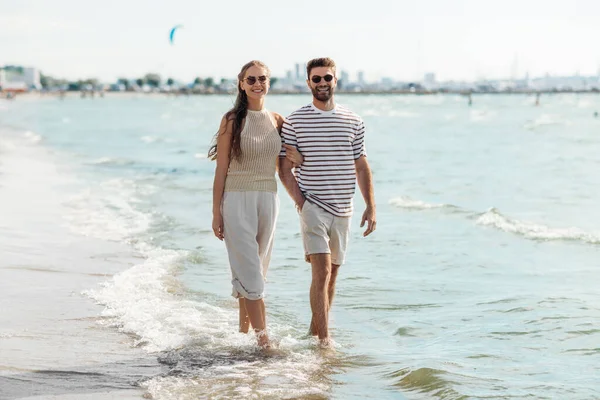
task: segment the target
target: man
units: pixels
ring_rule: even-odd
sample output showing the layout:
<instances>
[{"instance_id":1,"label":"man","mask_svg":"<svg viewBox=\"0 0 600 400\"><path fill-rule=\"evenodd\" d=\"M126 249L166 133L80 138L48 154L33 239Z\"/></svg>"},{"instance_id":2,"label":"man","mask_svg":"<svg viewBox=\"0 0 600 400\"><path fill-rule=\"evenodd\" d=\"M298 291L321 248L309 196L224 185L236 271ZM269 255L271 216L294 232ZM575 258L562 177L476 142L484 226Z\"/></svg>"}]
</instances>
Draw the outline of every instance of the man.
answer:
<instances>
[{"instance_id":1,"label":"man","mask_svg":"<svg viewBox=\"0 0 600 400\"><path fill-rule=\"evenodd\" d=\"M280 178L295 203L300 214L302 235L306 258L312 267L312 281L310 291L310 301L312 313L310 333L318 336L321 346L330 345L328 322L329 313L335 292L335 285L339 267L344 263L350 228L350 222L353 211L352 201L357 181L366 204L360 226L368 225L362 236L367 236L376 229L376 211L371 170L367 161L364 138L365 129L362 118L334 101L334 93L337 83L335 62L329 58L316 58L307 63L307 83L313 95L312 103L299 109L285 119L282 129L284 146L280 155L281 165L279 171ZM292 163L285 158L285 149L295 147L303 154L304 162L292 174Z\"/></svg>"}]
</instances>

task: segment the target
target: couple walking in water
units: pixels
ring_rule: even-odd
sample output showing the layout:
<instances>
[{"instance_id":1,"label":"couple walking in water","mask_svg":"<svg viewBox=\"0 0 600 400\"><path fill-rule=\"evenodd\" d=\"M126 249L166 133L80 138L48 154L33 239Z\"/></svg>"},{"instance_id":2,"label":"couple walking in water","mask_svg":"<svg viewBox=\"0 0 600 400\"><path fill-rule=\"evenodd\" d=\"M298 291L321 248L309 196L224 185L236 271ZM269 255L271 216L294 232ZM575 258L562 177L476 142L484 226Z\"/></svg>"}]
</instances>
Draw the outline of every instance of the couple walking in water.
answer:
<instances>
[{"instance_id":1,"label":"couple walking in water","mask_svg":"<svg viewBox=\"0 0 600 400\"><path fill-rule=\"evenodd\" d=\"M243 66L238 76L238 94L234 107L223 116L216 140L209 152L209 157L217 162L213 188L213 231L216 237L225 241L232 274L233 296L239 300L239 330L245 333L252 327L256 334L259 347L269 347L264 296L264 281L270 261L279 206L277 192L276 171L299 212L305 258L312 268L310 303L312 314L310 333L318 338L321 346L330 346L328 321L339 268L344 263L353 209L352 201L357 181L366 205L360 226L368 225L362 236L367 236L376 229L376 215L372 175L366 156L364 123L358 115L333 101L337 82L335 62L329 58L316 58L307 63L307 84L313 95L313 101L285 118L264 108L264 104L270 83L270 71L263 62L252 61Z\"/></svg>"}]
</instances>

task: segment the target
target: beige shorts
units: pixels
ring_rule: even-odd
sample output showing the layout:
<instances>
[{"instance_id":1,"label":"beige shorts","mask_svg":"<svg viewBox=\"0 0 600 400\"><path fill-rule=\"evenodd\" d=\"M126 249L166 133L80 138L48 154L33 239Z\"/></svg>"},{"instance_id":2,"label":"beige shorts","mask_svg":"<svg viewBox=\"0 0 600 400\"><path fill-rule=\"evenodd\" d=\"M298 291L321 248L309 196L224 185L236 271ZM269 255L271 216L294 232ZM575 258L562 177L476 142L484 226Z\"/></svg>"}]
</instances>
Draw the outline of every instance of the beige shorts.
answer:
<instances>
[{"instance_id":1,"label":"beige shorts","mask_svg":"<svg viewBox=\"0 0 600 400\"><path fill-rule=\"evenodd\" d=\"M232 274L232 296L237 298L242 297L252 300L257 300L264 297L265 280L271 257L276 223L279 207L279 200L276 193L268 192L252 191L248 192L224 192L222 206L222 212L224 227L224 239L226 246Z\"/></svg>"},{"instance_id":2,"label":"beige shorts","mask_svg":"<svg viewBox=\"0 0 600 400\"><path fill-rule=\"evenodd\" d=\"M340 265L344 264L346 251L349 239L351 217L341 217L335 216L307 200L304 204L300 213L301 229L306 258L308 262L310 254L318 254L322 253L331 254L331 260L332 264Z\"/></svg>"}]
</instances>

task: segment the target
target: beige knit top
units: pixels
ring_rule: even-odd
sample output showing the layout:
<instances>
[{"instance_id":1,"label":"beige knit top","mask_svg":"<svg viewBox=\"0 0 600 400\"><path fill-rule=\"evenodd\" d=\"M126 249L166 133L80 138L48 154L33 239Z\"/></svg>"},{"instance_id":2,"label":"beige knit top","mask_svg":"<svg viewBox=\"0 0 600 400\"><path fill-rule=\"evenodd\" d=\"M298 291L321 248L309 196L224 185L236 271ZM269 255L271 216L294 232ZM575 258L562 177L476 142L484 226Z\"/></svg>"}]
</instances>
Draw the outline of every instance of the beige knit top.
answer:
<instances>
[{"instance_id":1,"label":"beige knit top","mask_svg":"<svg viewBox=\"0 0 600 400\"><path fill-rule=\"evenodd\" d=\"M258 191L277 192L277 185L275 177L277 160L282 146L281 138L273 118L268 110L264 109L260 111L248 110L241 136L241 157L237 159L231 158L226 178L224 191Z\"/></svg>"}]
</instances>

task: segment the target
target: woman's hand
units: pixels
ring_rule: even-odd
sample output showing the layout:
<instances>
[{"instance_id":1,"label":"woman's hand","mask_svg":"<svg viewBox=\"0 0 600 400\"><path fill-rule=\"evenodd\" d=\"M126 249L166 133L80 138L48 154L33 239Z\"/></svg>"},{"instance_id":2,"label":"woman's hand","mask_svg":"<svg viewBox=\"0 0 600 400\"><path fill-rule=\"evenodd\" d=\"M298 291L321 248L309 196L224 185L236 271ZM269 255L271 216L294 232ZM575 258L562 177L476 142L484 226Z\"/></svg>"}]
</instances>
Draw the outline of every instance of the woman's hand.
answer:
<instances>
[{"instance_id":1,"label":"woman's hand","mask_svg":"<svg viewBox=\"0 0 600 400\"><path fill-rule=\"evenodd\" d=\"M223 219L221 213L219 212L213 216L212 228L215 235L218 239L222 241L224 238L224 232Z\"/></svg>"},{"instance_id":2,"label":"woman's hand","mask_svg":"<svg viewBox=\"0 0 600 400\"><path fill-rule=\"evenodd\" d=\"M286 158L290 161L292 162L294 168L299 166L303 163L304 159L302 155L297 149L295 146L284 144L284 146L286 150Z\"/></svg>"}]
</instances>

